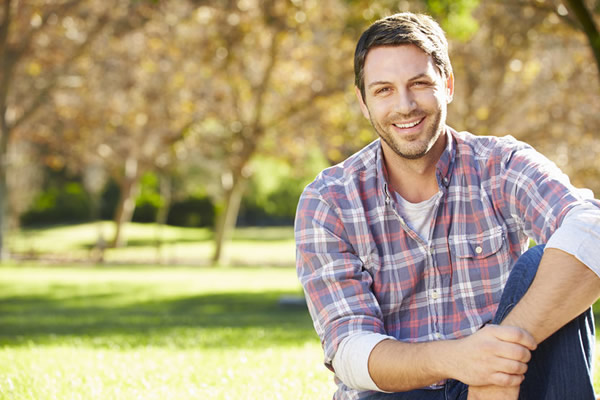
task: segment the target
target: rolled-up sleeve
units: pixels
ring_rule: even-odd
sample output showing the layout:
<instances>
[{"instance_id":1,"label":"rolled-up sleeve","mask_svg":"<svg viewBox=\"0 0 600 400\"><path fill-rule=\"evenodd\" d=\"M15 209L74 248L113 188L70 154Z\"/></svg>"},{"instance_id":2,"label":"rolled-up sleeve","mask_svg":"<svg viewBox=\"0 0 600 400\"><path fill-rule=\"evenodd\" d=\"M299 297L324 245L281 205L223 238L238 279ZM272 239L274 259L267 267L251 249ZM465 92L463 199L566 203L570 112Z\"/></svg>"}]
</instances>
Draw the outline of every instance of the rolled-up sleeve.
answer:
<instances>
[{"instance_id":1,"label":"rolled-up sleeve","mask_svg":"<svg viewBox=\"0 0 600 400\"><path fill-rule=\"evenodd\" d=\"M337 349L342 340L351 334L363 331L385 334L381 311L374 295L371 290L372 277L363 267L363 263L356 253L347 236L346 227L350 221L343 221L340 216L341 212L317 191L309 186L301 196L296 215L295 230L297 261L297 272L305 293L309 310L316 330L321 340L325 355L325 364L330 368Z\"/></svg>"},{"instance_id":2,"label":"rolled-up sleeve","mask_svg":"<svg viewBox=\"0 0 600 400\"><path fill-rule=\"evenodd\" d=\"M589 203L583 203L573 207L565 217L561 225L551 237L547 243L546 248L556 248L571 254L592 270L600 277L600 208Z\"/></svg>"}]
</instances>

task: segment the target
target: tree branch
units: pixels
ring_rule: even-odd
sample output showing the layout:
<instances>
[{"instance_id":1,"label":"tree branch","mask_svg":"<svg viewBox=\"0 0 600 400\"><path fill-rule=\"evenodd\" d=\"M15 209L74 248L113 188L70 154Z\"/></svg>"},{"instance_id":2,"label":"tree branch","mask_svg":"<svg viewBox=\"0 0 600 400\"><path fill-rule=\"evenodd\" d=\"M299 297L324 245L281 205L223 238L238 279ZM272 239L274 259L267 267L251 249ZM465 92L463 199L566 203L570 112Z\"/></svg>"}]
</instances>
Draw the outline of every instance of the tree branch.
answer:
<instances>
[{"instance_id":1,"label":"tree branch","mask_svg":"<svg viewBox=\"0 0 600 400\"><path fill-rule=\"evenodd\" d=\"M63 15L68 11L82 1L80 0L73 0L50 8L46 10L41 18L41 22L40 25L31 29L24 34L20 44L17 49L16 52L17 59L21 58L23 54L25 54L29 48L34 37L38 33L45 27L51 15L55 14L59 14Z\"/></svg>"},{"instance_id":2,"label":"tree branch","mask_svg":"<svg viewBox=\"0 0 600 400\"><path fill-rule=\"evenodd\" d=\"M302 101L298 101L288 108L283 112L275 119L269 122L267 127L270 128L274 127L280 124L285 121L290 119L300 112L304 110L312 104L318 99L328 97L338 92L344 91L340 88L334 87L330 88L324 89L318 92L313 92L312 95Z\"/></svg>"},{"instance_id":3,"label":"tree branch","mask_svg":"<svg viewBox=\"0 0 600 400\"><path fill-rule=\"evenodd\" d=\"M9 27L11 23L12 18L11 11L11 0L4 0L3 9L3 17L0 23L0 56L1 54L3 57L7 44Z\"/></svg>"},{"instance_id":4,"label":"tree branch","mask_svg":"<svg viewBox=\"0 0 600 400\"><path fill-rule=\"evenodd\" d=\"M100 33L109 21L109 16L106 14L99 18L93 29L89 32L85 41L79 45L67 59L53 72L50 78L50 82L41 90L36 97L19 118L15 120L10 129L14 129L33 115L46 100L50 92L55 88L58 83L58 78L63 75L76 59L80 57L86 49Z\"/></svg>"},{"instance_id":5,"label":"tree branch","mask_svg":"<svg viewBox=\"0 0 600 400\"><path fill-rule=\"evenodd\" d=\"M594 56L599 74L600 74L600 34L591 13L587 8L583 1L584 0L565 0L569 8L575 15L581 26L582 31L583 31L588 39L591 48Z\"/></svg>"}]
</instances>

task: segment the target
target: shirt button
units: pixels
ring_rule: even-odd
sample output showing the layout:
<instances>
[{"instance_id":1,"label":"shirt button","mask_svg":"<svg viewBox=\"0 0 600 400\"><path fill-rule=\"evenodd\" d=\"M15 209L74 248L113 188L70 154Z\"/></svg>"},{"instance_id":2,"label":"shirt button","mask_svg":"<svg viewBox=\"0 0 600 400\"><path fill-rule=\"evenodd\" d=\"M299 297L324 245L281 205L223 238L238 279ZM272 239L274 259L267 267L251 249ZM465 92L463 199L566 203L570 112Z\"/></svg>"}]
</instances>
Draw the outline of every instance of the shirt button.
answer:
<instances>
[{"instance_id":1,"label":"shirt button","mask_svg":"<svg viewBox=\"0 0 600 400\"><path fill-rule=\"evenodd\" d=\"M475 248L475 252L478 254L481 254L483 250L482 247L478 246Z\"/></svg>"},{"instance_id":2,"label":"shirt button","mask_svg":"<svg viewBox=\"0 0 600 400\"><path fill-rule=\"evenodd\" d=\"M443 182L446 186L448 183L448 178L446 177L443 178Z\"/></svg>"},{"instance_id":3,"label":"shirt button","mask_svg":"<svg viewBox=\"0 0 600 400\"><path fill-rule=\"evenodd\" d=\"M442 334L439 332L437 332L436 331L435 336L437 339L441 339L442 338Z\"/></svg>"},{"instance_id":4,"label":"shirt button","mask_svg":"<svg viewBox=\"0 0 600 400\"><path fill-rule=\"evenodd\" d=\"M439 298L439 294L437 290L433 290L431 296L432 299L435 300Z\"/></svg>"}]
</instances>

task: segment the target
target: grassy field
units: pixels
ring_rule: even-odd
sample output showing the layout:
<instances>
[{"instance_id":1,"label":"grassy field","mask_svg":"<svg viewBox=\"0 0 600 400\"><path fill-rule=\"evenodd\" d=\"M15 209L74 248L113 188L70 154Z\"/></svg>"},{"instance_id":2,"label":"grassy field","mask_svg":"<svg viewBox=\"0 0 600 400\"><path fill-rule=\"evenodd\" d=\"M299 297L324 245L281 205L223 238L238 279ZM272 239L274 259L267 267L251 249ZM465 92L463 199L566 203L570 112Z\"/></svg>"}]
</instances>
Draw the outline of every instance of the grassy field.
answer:
<instances>
[{"instance_id":1,"label":"grassy field","mask_svg":"<svg viewBox=\"0 0 600 400\"><path fill-rule=\"evenodd\" d=\"M102 266L85 263L67 265L65 261L86 260L96 237L96 227L92 225L67 226L25 231L10 238L10 249L24 259L37 258L43 261L27 261L0 266L0 400L141 399L329 399L335 389L331 375L322 364L322 351L305 307L282 305L280 300L285 297L301 298L301 290L295 275L293 233L291 228L250 228L237 230L227 249L232 266L224 268L207 267L212 247L209 230L169 227L160 232L164 242L159 253L154 245L157 229L152 225L133 224L128 228L129 244L128 248L107 250L107 264ZM597 372L594 385L600 390L600 376ZM160 261L162 265L150 266L142 264ZM102 228L108 233L111 228L108 224Z\"/></svg>"},{"instance_id":2,"label":"grassy field","mask_svg":"<svg viewBox=\"0 0 600 400\"><path fill-rule=\"evenodd\" d=\"M45 267L21 265L0 267L0 399L309 399L330 398L334 390L330 375L323 366L320 346L305 308L279 305L280 296L300 296L300 290L292 268L230 268L219 270L205 268L99 267Z\"/></svg>"}]
</instances>

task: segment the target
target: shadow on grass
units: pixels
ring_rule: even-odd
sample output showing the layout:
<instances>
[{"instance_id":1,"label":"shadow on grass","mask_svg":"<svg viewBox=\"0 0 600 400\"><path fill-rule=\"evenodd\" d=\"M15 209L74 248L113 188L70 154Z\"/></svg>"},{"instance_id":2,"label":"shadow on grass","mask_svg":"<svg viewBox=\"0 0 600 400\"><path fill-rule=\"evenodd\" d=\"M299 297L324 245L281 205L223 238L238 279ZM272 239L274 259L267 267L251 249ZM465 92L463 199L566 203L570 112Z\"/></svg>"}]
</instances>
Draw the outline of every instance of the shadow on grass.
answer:
<instances>
[{"instance_id":1,"label":"shadow on grass","mask_svg":"<svg viewBox=\"0 0 600 400\"><path fill-rule=\"evenodd\" d=\"M180 244L197 244L203 242L207 242L213 239L210 237L201 237L197 238L177 238L163 239L160 241L160 245L164 246ZM145 239L128 239L127 242L126 247L156 247L157 243L156 239L150 238ZM83 243L77 246L73 246L79 249L90 250L96 247L98 245L95 243Z\"/></svg>"},{"instance_id":2,"label":"shadow on grass","mask_svg":"<svg viewBox=\"0 0 600 400\"><path fill-rule=\"evenodd\" d=\"M114 301L115 291L58 298L54 296L19 296L0 299L0 345L14 346L45 343L54 344L79 342L92 346L129 347L150 345L184 347L264 347L295 344L317 340L306 307L282 306L279 302L280 296L292 294L276 291L256 293L251 292L212 294L140 302L123 305L111 305L109 301Z\"/></svg>"}]
</instances>

